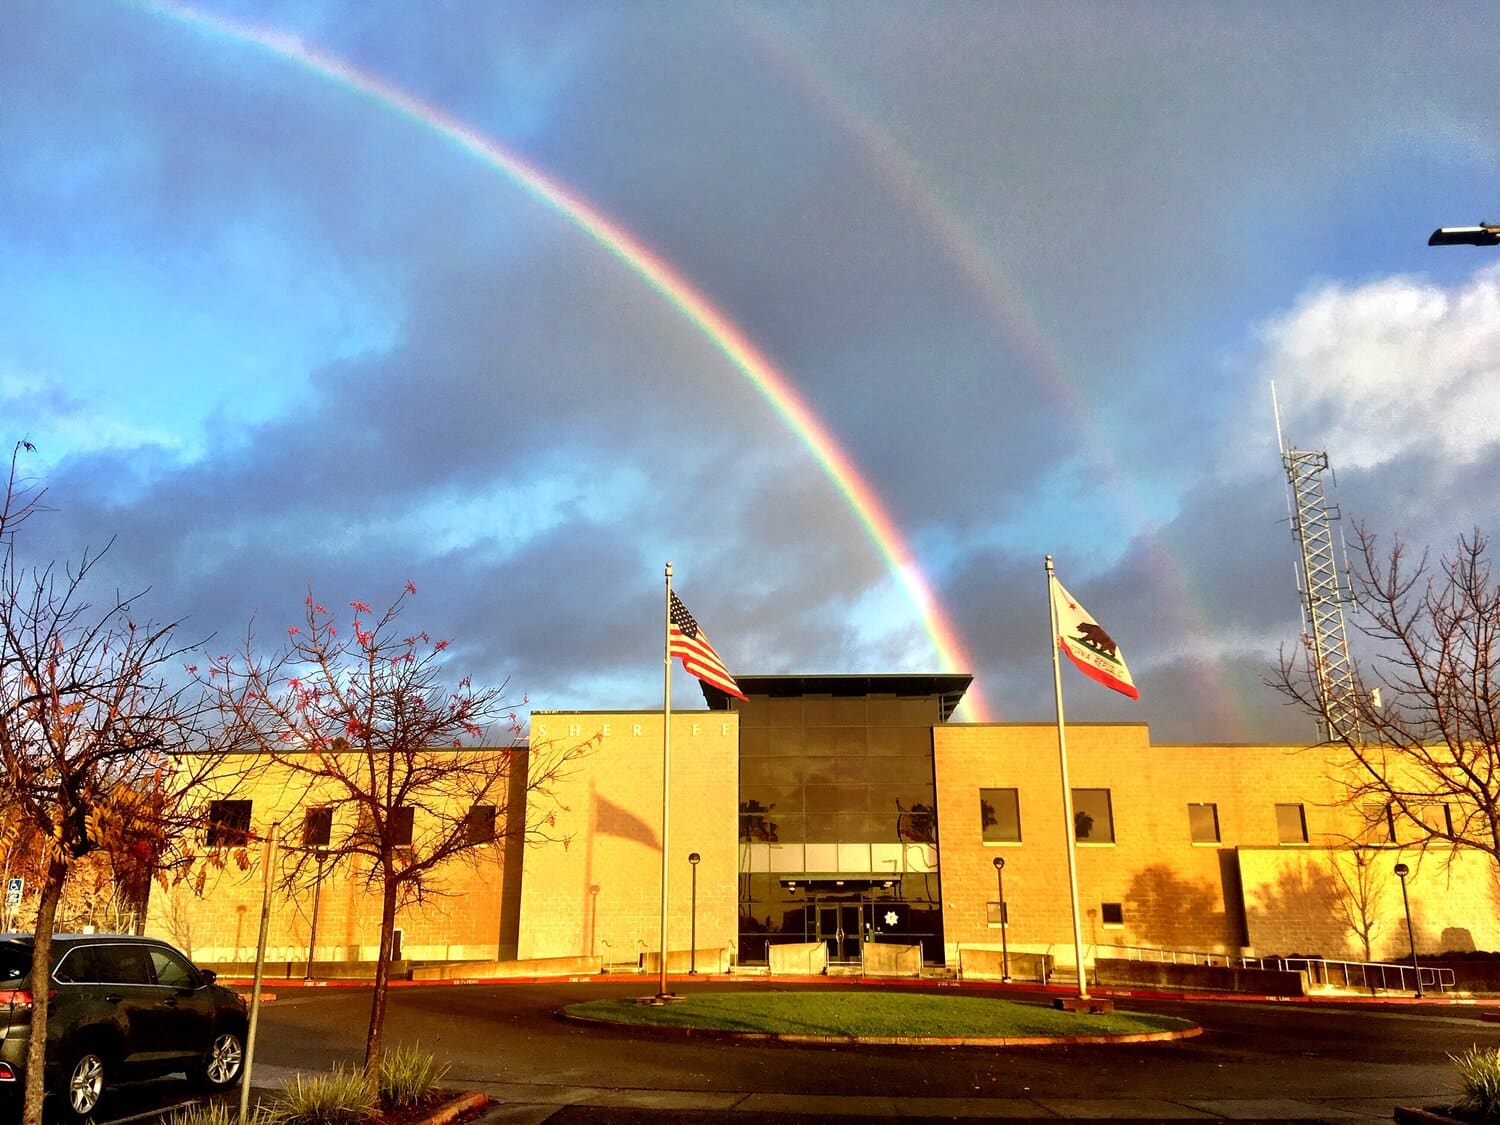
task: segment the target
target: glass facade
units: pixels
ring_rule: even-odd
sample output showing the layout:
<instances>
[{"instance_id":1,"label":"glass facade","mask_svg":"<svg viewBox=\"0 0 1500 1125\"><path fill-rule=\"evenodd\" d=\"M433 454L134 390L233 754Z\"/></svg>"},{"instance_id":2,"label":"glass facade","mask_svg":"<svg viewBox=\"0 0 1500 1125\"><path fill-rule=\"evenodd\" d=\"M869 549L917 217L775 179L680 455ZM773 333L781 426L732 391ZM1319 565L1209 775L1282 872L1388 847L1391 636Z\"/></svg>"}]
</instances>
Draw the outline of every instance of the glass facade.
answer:
<instances>
[{"instance_id":1,"label":"glass facade","mask_svg":"<svg viewBox=\"0 0 1500 1125\"><path fill-rule=\"evenodd\" d=\"M885 941L922 945L925 960L940 961L943 957L932 730L952 710L949 696L935 688L926 694L896 694L900 686L869 677L823 677L812 683L797 677L739 678L750 700L731 704L740 715L739 838L739 921L741 962L765 962L771 944L825 941L831 962L859 962L862 942Z\"/></svg>"}]
</instances>

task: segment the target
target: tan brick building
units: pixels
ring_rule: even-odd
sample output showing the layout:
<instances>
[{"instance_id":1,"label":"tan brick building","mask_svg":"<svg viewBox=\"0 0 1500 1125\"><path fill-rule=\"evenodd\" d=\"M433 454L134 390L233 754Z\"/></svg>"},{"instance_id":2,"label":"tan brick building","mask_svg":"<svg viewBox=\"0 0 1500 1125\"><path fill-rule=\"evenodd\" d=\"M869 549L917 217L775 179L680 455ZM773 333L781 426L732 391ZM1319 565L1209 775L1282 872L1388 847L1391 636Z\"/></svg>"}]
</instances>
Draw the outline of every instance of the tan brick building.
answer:
<instances>
[{"instance_id":1,"label":"tan brick building","mask_svg":"<svg viewBox=\"0 0 1500 1125\"><path fill-rule=\"evenodd\" d=\"M748 703L705 689L710 709L672 714L669 948L685 953L694 934L703 965L766 962L773 944L823 943L830 961L857 962L867 942L918 945L926 963L955 963L962 947L999 948L1002 916L995 858L1004 858L1005 939L1011 952L1051 953L1064 966L1074 960L1066 860L1070 835L1076 853L1085 956L1125 946L1232 954L1315 954L1354 960L1398 959L1409 952L1395 862L1406 861L1419 950L1500 948L1495 874L1489 859L1410 847L1418 834L1382 810L1349 806L1336 752L1295 746L1153 745L1145 725L1079 723L1067 727L1075 825L1065 829L1056 730L1052 723L958 724L948 722L970 679L953 675L739 677ZM660 948L662 714L545 711L532 715L533 741L594 742L554 785L546 832L520 845L499 840L445 871L439 894L401 908L402 956L409 961L475 963L563 958L580 972L636 963ZM258 861L213 877L202 901L182 891L154 896L150 926L210 962L244 962L253 946L261 886ZM325 880L318 894L316 963L362 962L374 955L378 902L356 869ZM272 960L304 964L314 915L311 883L278 897L271 935ZM252 821L295 823L315 795L294 793L267 774L246 793ZM508 807L505 818L520 824L539 810ZM1422 815L1447 818L1458 812L1435 801ZM525 801L522 785L496 803Z\"/></svg>"}]
</instances>

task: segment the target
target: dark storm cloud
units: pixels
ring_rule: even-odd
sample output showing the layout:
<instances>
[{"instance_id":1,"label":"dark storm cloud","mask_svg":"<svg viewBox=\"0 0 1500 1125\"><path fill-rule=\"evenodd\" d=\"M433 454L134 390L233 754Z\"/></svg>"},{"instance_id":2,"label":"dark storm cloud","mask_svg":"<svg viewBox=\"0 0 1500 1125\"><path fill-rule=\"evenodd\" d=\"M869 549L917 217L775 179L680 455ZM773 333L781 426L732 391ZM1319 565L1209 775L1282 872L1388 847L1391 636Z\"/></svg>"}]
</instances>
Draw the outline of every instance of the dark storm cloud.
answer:
<instances>
[{"instance_id":1,"label":"dark storm cloud","mask_svg":"<svg viewBox=\"0 0 1500 1125\"><path fill-rule=\"evenodd\" d=\"M1147 719L1158 739L1279 737L1289 721L1257 673L1300 630L1275 446L1248 470L1223 451L1242 442L1250 372L1224 360L1345 250L1296 204L1349 194L1380 217L1386 179L1411 177L1410 135L1486 135L1497 106L1494 68L1474 68L1476 31L1398 8L1334 23L1326 11L1215 9L1190 17L1149 7L848 5L757 10L770 38L756 38L732 10L666 6L456 5L435 9L258 9L254 14L393 80L509 144L618 219L744 327L830 425L913 542L932 545L932 573L1004 718L1045 718L1051 703L1041 556L1057 540L1088 545L1059 560L1061 577L1122 643L1143 689L1138 707L1083 684L1068 689L1081 717ZM269 421L210 420L201 456L124 440L60 464L43 547L66 556L117 531L109 568L224 635L238 636L255 612L273 633L298 612L308 581L333 604L419 583L412 614L490 678L506 675L553 705L650 705L662 560L673 558L688 601L732 663L752 671L869 670L922 647L917 624L855 617L891 580L844 502L768 406L680 314L546 207L421 126L266 53L139 12L23 6L0 41L0 142L18 157L0 189L0 238L43 255L117 256L147 285L187 260L232 293L253 292L263 265L244 245L276 247L290 275L330 276L362 302L378 343L278 372L288 392ZM1492 523L1490 453L1469 461L1410 453L1340 477L1345 509L1447 541L1451 516ZM1359 225L1380 272L1395 272L1406 234L1385 221ZM1077 530L1105 490L1126 497L1096 542ZM1480 145L1464 170L1493 166Z\"/></svg>"}]
</instances>

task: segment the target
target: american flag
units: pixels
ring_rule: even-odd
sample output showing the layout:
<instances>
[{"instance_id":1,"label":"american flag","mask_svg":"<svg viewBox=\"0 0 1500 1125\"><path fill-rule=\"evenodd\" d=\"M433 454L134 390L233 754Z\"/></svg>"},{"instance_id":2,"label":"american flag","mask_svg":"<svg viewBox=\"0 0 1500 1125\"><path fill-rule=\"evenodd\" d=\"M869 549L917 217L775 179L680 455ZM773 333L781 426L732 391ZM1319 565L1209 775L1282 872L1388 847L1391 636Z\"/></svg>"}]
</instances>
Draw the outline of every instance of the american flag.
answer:
<instances>
[{"instance_id":1,"label":"american flag","mask_svg":"<svg viewBox=\"0 0 1500 1125\"><path fill-rule=\"evenodd\" d=\"M668 651L670 656L679 657L687 671L701 680L728 694L743 700L747 698L741 691L699 625L674 592L670 596L670 621Z\"/></svg>"}]
</instances>

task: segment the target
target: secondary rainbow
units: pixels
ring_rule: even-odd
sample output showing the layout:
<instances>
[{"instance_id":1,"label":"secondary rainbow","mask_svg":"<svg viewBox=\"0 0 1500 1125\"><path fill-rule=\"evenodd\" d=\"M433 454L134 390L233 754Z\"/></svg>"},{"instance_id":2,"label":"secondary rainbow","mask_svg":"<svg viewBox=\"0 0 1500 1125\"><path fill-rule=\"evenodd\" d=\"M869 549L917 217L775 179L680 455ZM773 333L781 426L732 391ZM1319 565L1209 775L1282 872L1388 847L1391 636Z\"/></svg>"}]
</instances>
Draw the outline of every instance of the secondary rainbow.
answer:
<instances>
[{"instance_id":1,"label":"secondary rainbow","mask_svg":"<svg viewBox=\"0 0 1500 1125\"><path fill-rule=\"evenodd\" d=\"M279 30L259 27L168 0L154 0L143 7L200 29L258 47L339 85L358 92L444 137L502 174L536 200L565 217L640 277L691 322L748 380L802 442L841 493L917 611L939 659L948 671L973 669L959 635L881 499L853 461L783 373L749 340L745 333L663 259L569 188L449 113L371 73ZM968 690L964 709L976 721L988 721L989 711L978 683Z\"/></svg>"}]
</instances>

